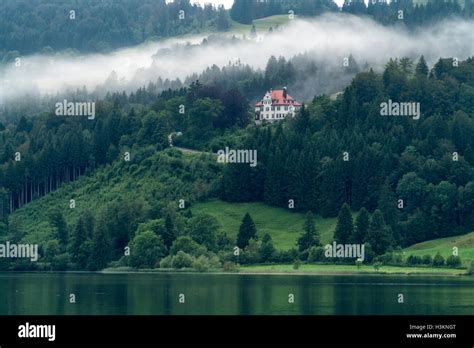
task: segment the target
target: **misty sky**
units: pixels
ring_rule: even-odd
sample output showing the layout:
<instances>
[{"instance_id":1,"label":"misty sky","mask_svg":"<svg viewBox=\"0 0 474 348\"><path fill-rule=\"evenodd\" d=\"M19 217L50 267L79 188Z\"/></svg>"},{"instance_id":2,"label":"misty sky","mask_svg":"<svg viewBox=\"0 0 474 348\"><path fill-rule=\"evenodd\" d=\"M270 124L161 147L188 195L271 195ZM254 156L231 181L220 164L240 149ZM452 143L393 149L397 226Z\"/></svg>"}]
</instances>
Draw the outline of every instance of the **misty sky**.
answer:
<instances>
[{"instance_id":1,"label":"misty sky","mask_svg":"<svg viewBox=\"0 0 474 348\"><path fill-rule=\"evenodd\" d=\"M459 19L443 22L436 26L423 28L415 34L410 33L399 27L384 26L370 19L345 14L330 13L311 19L297 19L286 26L284 31L271 33L259 33L258 40L246 40L236 44L215 44L197 45L205 36L200 36L170 39L117 50L108 54L90 54L72 57L59 54L54 56L35 55L22 57L21 68L11 64L0 69L0 102L11 97L20 97L28 93L54 94L69 88L74 89L85 85L90 92L108 80L104 88L111 91L120 90L131 91L152 81L156 81L158 77L183 80L189 75L200 72L214 64L221 67L237 60L258 69L264 69L270 56L283 56L288 59L300 53L310 52L310 58L327 67L342 69L342 59L352 54L360 65L367 63L372 67L381 69L390 58L409 56L416 61L422 53L431 66L441 57L454 57L463 60L474 54L474 44L472 40L474 22ZM117 77L113 82L109 78L114 70ZM189 48L185 46L188 41L197 44ZM314 91L315 96L320 91Z\"/></svg>"}]
</instances>

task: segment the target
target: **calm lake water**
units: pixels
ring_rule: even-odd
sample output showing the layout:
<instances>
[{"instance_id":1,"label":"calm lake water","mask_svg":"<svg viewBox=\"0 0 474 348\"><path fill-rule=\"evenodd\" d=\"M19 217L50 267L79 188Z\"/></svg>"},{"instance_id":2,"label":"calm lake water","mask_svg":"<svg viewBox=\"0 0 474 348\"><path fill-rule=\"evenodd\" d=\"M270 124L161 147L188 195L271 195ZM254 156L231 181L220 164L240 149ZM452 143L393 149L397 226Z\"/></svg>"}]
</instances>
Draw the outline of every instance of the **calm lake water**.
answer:
<instances>
[{"instance_id":1,"label":"calm lake water","mask_svg":"<svg viewBox=\"0 0 474 348\"><path fill-rule=\"evenodd\" d=\"M474 314L474 277L393 276L371 275L339 275L335 276L293 275L187 274L92 274L0 273L0 315L27 314L72 314L76 315L97 314L121 315L128 314L140 315L199 314L207 315L232 314L289 314L293 315L304 314L322 315L417 314ZM70 293L76 294L76 304L69 303ZM399 304L397 300L400 293L404 294L404 304ZM179 303L179 294L185 294L185 304ZM288 303L288 294L294 294L294 303Z\"/></svg>"}]
</instances>

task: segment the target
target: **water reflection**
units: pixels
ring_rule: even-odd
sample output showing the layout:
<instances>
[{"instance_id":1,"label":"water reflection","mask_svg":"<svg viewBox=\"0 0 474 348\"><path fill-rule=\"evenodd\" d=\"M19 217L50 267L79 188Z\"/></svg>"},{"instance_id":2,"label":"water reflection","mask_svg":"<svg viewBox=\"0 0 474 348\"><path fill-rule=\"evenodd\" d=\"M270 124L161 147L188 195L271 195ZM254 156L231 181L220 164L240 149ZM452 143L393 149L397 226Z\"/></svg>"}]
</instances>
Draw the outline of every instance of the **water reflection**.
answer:
<instances>
[{"instance_id":1,"label":"water reflection","mask_svg":"<svg viewBox=\"0 0 474 348\"><path fill-rule=\"evenodd\" d=\"M98 274L0 273L0 314L66 314L87 315L91 314L142 315L186 315L190 314L215 315L236 315L272 314L295 315L324 315L339 314L343 315L398 314L474 314L474 277L382 276L366 275L348 276L309 276L214 274ZM70 303L70 294L75 294L76 303ZM404 302L398 303L398 294L403 294ZM294 295L294 303L289 303L289 294ZM184 304L179 301L180 294L184 295Z\"/></svg>"}]
</instances>

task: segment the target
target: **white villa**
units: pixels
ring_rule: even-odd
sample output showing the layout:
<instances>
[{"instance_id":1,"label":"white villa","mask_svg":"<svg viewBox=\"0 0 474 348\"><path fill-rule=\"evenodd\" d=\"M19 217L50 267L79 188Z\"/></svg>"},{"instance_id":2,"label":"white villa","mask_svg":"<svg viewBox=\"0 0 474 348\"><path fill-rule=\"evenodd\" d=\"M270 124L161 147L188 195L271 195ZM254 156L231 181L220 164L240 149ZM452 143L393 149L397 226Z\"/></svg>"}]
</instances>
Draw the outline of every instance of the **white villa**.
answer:
<instances>
[{"instance_id":1,"label":"white villa","mask_svg":"<svg viewBox=\"0 0 474 348\"><path fill-rule=\"evenodd\" d=\"M293 99L287 92L286 88L279 90L271 90L265 94L262 100L255 104L255 120L258 125L263 121L272 122L284 120L287 116L294 117L296 113L300 108L301 104Z\"/></svg>"}]
</instances>

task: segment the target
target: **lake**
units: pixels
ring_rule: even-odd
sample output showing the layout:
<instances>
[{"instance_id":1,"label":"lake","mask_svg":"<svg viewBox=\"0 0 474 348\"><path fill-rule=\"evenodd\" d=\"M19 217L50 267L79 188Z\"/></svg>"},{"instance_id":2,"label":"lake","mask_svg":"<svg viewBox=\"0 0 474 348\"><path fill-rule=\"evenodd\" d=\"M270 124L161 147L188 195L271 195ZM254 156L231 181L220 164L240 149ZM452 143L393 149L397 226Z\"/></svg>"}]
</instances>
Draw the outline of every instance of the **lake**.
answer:
<instances>
[{"instance_id":1,"label":"lake","mask_svg":"<svg viewBox=\"0 0 474 348\"><path fill-rule=\"evenodd\" d=\"M125 274L65 273L0 273L0 315L38 315L43 314L98 315L184 315L188 314L203 315L239 315L265 314L316 315L374 315L381 314L408 315L415 314L458 315L474 313L474 277L391 275L260 275L179 273L133 273ZM69 303L71 293L75 295L76 303ZM399 294L403 294L403 303L398 303ZM292 294L295 303L289 302Z\"/></svg>"}]
</instances>

